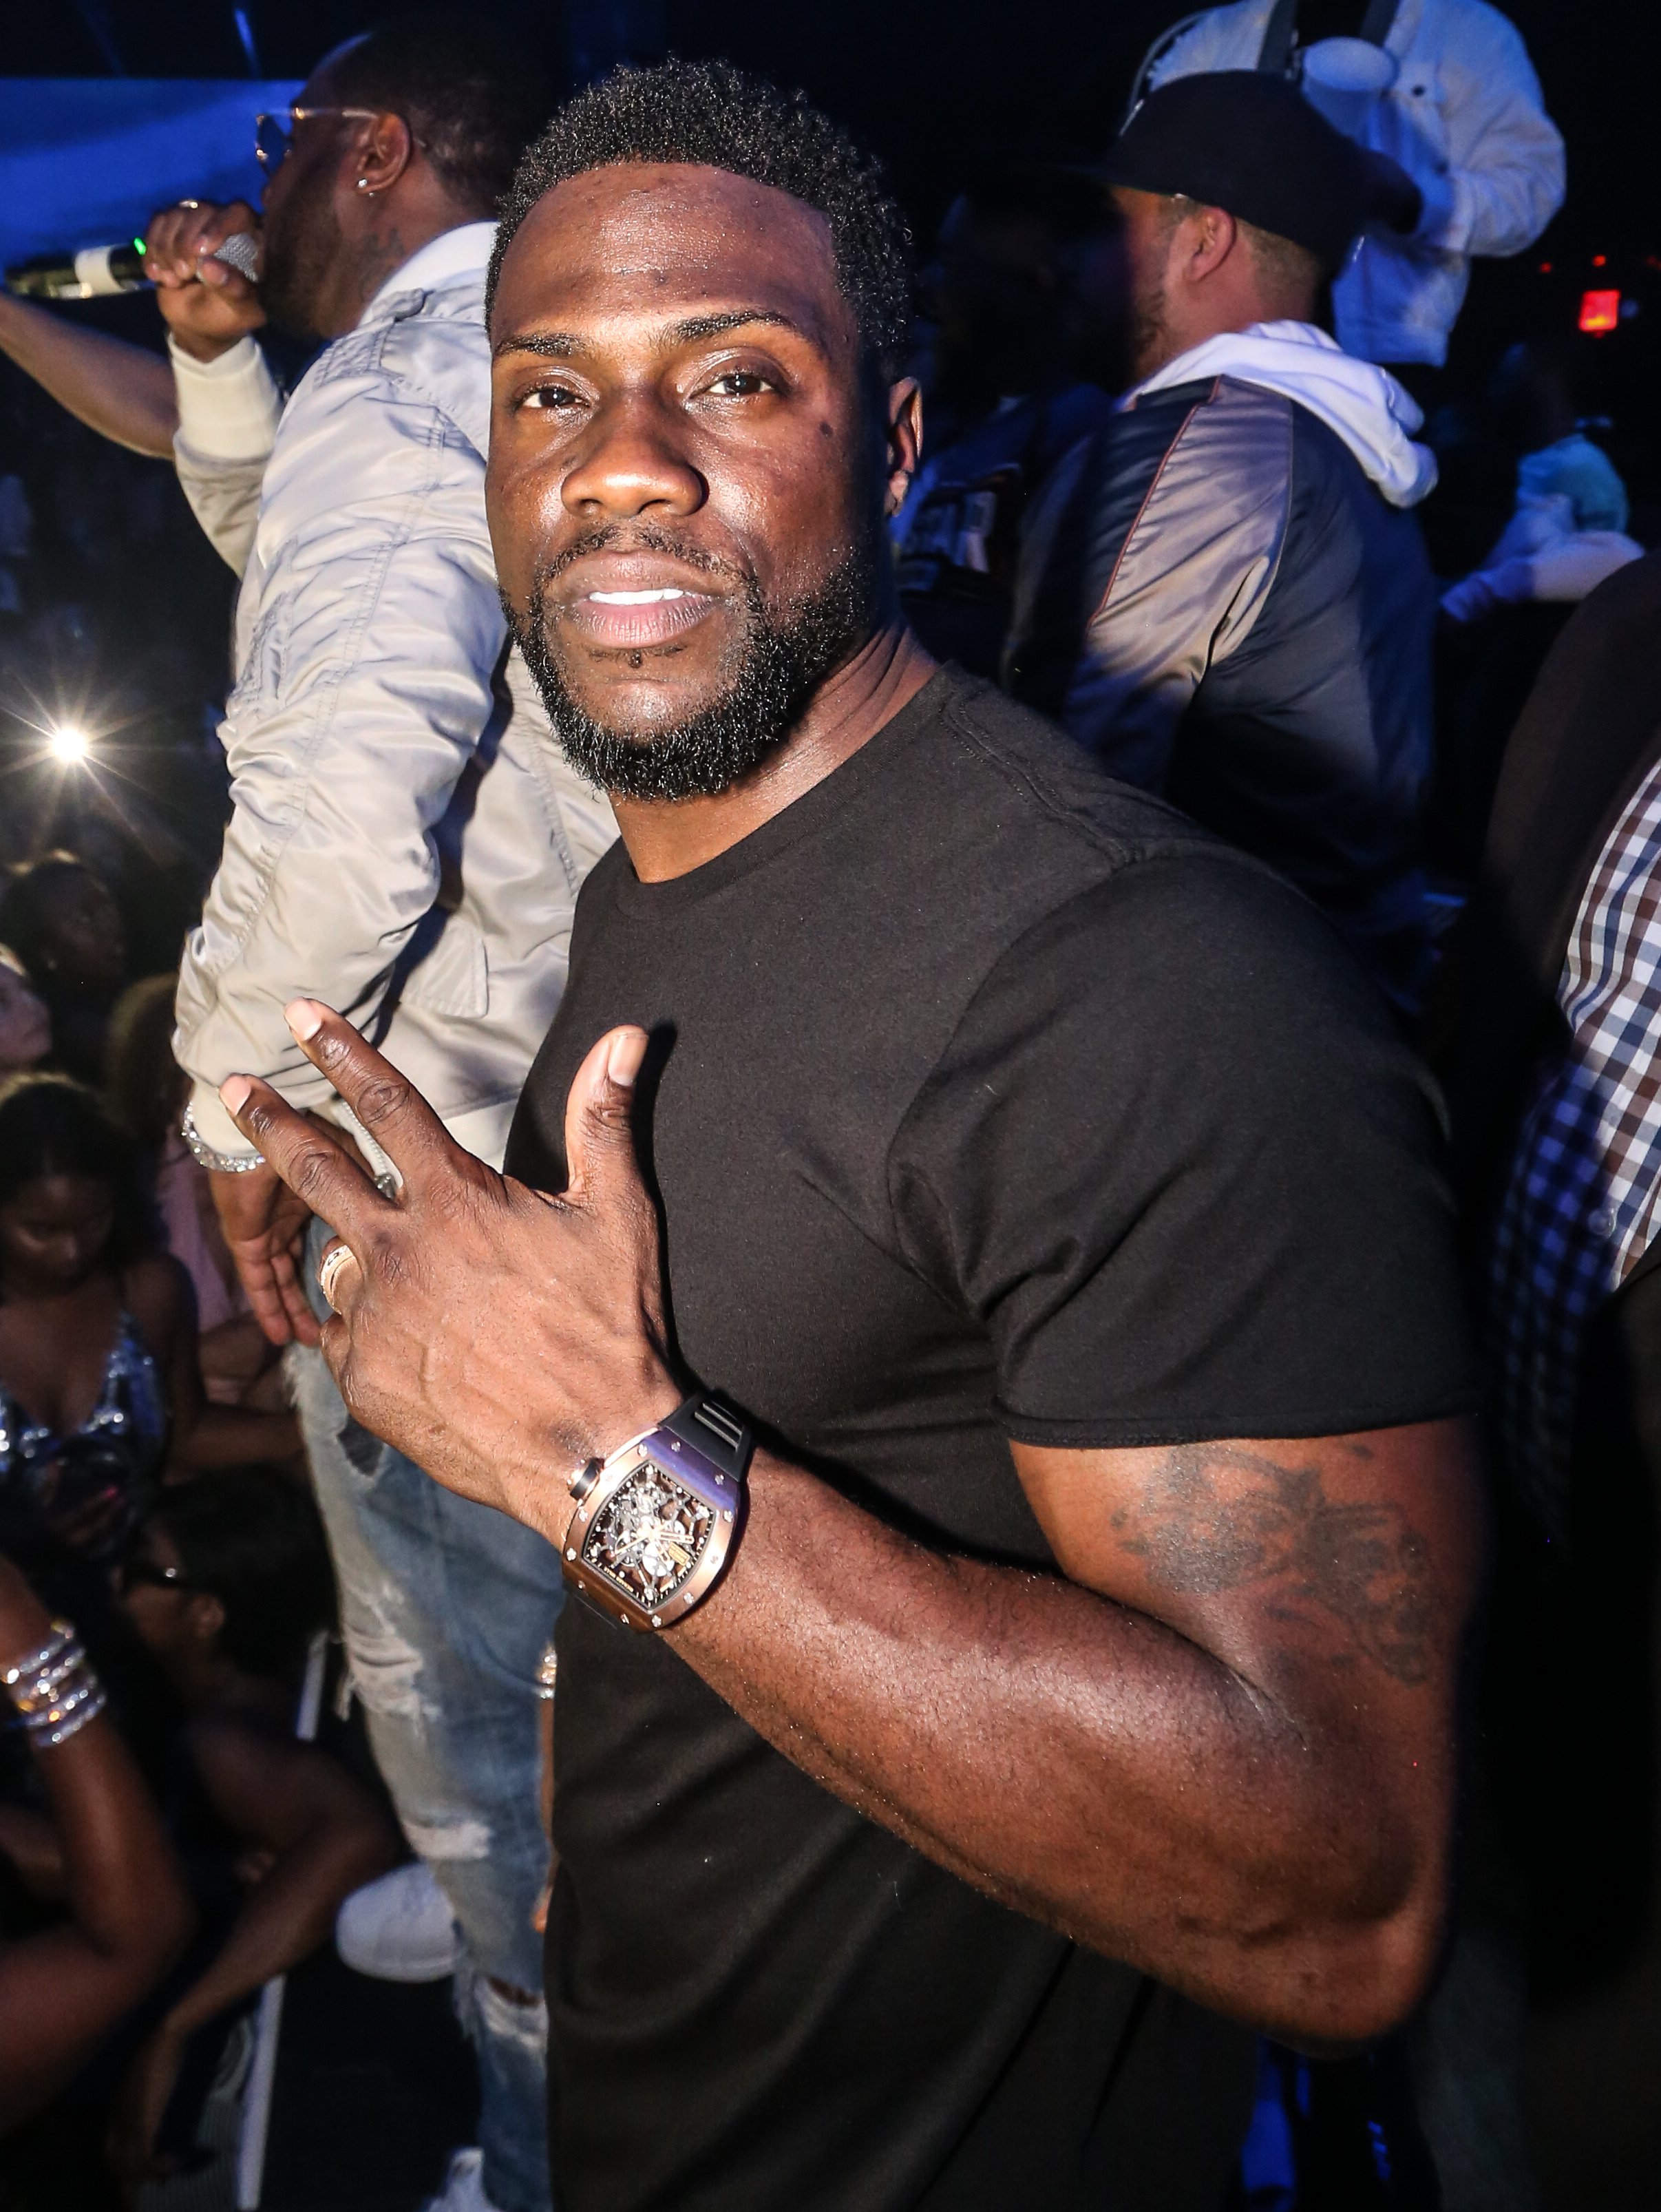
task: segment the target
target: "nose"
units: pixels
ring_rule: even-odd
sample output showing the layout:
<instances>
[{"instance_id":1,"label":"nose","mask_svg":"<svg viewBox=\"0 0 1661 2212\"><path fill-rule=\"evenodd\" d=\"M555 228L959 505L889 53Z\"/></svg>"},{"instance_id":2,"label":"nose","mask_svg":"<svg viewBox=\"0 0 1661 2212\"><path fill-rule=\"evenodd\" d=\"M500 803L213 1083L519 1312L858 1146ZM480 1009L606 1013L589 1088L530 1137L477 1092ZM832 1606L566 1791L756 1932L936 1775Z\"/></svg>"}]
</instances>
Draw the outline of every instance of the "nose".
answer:
<instances>
[{"instance_id":1,"label":"nose","mask_svg":"<svg viewBox=\"0 0 1661 2212\"><path fill-rule=\"evenodd\" d=\"M561 499L567 512L591 522L604 519L632 520L653 512L679 519L695 513L709 496L706 481L682 448L673 418L647 394L619 396L599 410L585 447L563 479Z\"/></svg>"}]
</instances>

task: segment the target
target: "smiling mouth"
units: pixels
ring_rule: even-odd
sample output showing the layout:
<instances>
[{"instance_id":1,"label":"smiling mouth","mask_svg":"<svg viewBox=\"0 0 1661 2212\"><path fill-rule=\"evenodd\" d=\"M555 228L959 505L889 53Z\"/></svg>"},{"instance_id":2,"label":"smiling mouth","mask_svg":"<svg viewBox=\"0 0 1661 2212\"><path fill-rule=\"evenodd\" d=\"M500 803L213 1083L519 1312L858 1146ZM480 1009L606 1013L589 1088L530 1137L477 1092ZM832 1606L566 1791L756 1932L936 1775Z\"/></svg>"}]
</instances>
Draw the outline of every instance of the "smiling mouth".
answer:
<instances>
[{"instance_id":1,"label":"smiling mouth","mask_svg":"<svg viewBox=\"0 0 1661 2212\"><path fill-rule=\"evenodd\" d=\"M594 645L614 649L634 650L671 644L699 624L717 606L718 595L673 586L654 587L597 589L564 603L561 614Z\"/></svg>"}]
</instances>

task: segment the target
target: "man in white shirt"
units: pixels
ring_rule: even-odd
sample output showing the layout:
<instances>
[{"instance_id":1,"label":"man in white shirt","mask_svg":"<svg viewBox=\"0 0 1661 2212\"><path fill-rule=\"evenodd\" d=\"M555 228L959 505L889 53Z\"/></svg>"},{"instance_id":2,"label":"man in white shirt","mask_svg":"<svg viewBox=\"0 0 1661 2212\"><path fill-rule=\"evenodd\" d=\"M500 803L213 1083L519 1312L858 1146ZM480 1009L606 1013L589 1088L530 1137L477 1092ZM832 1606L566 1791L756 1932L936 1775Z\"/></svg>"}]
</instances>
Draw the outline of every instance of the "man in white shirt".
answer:
<instances>
[{"instance_id":1,"label":"man in white shirt","mask_svg":"<svg viewBox=\"0 0 1661 2212\"><path fill-rule=\"evenodd\" d=\"M269 182L258 292L210 254L252 211L183 207L151 227L150 260L171 331L180 414L175 459L199 519L244 580L237 618L237 680L222 726L235 802L221 866L182 965L175 1052L194 1080L188 1125L245 1282L269 1335L288 1342L296 1395L334 1553L355 1680L407 1833L449 1898L464 1939L463 2014L482 2062L481 2147L454 2166L443 2205L546 2212L540 1959L531 1921L548 1862L538 1814L536 1666L559 1607L559 1565L544 1544L494 1513L452 1499L410 1462L349 1420L317 1352L304 1213L225 1115L215 1085L252 1056L291 1102L351 1127L342 1106L294 1048L280 1010L300 989L331 993L403 1070L433 1093L459 1142L499 1163L515 1100L562 990L573 899L585 870L615 833L608 807L564 766L523 665L508 653L483 505L489 392L482 283L494 226L486 219L539 116L521 68L466 27L417 21L351 43L318 66L281 135L261 126ZM329 342L285 405L250 331L264 314Z\"/></svg>"},{"instance_id":2,"label":"man in white shirt","mask_svg":"<svg viewBox=\"0 0 1661 2212\"><path fill-rule=\"evenodd\" d=\"M1549 117L1522 37L1488 0L1238 0L1201 15L1153 64L1149 89L1189 74L1301 68L1305 90L1361 145L1388 155L1407 171L1424 198L1415 233L1403 240L1377 226L1367 232L1331 288L1337 337L1346 353L1376 362L1440 367L1468 286L1472 256L1513 256L1535 241L1561 204L1566 185L1563 140ZM1314 49L1365 43L1378 48L1374 93L1329 94L1315 85Z\"/></svg>"}]
</instances>

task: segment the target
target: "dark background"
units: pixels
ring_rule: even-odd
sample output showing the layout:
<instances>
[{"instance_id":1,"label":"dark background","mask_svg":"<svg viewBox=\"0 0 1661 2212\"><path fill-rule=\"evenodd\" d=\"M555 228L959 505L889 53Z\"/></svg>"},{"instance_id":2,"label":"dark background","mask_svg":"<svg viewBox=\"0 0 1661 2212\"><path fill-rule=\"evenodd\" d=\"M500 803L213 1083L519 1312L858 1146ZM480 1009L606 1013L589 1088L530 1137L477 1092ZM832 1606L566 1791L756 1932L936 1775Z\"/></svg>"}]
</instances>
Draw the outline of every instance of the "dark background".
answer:
<instances>
[{"instance_id":1,"label":"dark background","mask_svg":"<svg viewBox=\"0 0 1661 2212\"><path fill-rule=\"evenodd\" d=\"M9 657L0 622L0 863L52 841L80 845L115 878L135 921L139 968L170 966L217 854L225 777L213 730L225 690L233 580L196 530L167 465L123 453L83 430L0 360L0 471L21 476L34 515L21 650ZM1113 133L1148 42L1185 10L1178 0L476 0L555 81L573 85L624 59L723 55L804 91L882 155L924 246L967 169L999 155L1086 158ZM1506 343L1544 331L1572 332L1582 289L1616 285L1639 310L1607 339L1579 338L1580 406L1596 416L1634 497L1634 532L1647 543L1661 538L1661 451L1654 395L1661 362L1661 14L1642 0L1514 0L1508 11L1524 34L1568 149L1568 201L1537 247L1510 262L1478 262L1449 364L1450 389L1477 396ZM247 0L246 46L231 0L59 0L9 10L0 34L0 75L303 77L323 52L390 10L375 0ZM41 732L64 719L82 722L99 739L96 769L58 775L40 763ZM151 346L162 343L154 302L142 295L63 309Z\"/></svg>"},{"instance_id":2,"label":"dark background","mask_svg":"<svg viewBox=\"0 0 1661 2212\"><path fill-rule=\"evenodd\" d=\"M721 54L804 89L883 153L916 218L926 228L967 161L1011 146L1047 151L1112 129L1141 51L1159 30L1188 10L1169 0L1126 0L1116 8L1083 0L1028 0L1016 11L1003 0L569 0L564 9L526 0L477 0L551 70L576 80L624 58ZM1595 251L1661 250L1654 210L1661 167L1655 108L1661 76L1661 19L1646 0L1519 0L1506 10L1523 33L1570 151L1570 199L1550 243ZM70 0L16 11L0 39L0 74L234 77L251 72L229 0ZM252 0L244 11L264 74L302 76L325 49L391 9L359 0Z\"/></svg>"}]
</instances>

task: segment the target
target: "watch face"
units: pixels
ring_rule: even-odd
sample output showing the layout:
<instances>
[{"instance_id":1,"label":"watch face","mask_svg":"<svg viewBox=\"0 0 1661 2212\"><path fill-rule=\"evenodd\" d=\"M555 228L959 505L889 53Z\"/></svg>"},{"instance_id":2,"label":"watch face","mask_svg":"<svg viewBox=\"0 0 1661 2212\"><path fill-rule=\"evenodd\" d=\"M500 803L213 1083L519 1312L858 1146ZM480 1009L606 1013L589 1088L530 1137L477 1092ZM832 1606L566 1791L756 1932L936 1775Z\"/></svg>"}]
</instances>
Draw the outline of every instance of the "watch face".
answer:
<instances>
[{"instance_id":1,"label":"watch face","mask_svg":"<svg viewBox=\"0 0 1661 2212\"><path fill-rule=\"evenodd\" d=\"M670 1602L692 1574L708 1544L715 1523L714 1509L654 1461L648 1459L613 1493L596 1516L581 1548L584 1564L611 1581L648 1613Z\"/></svg>"}]
</instances>

